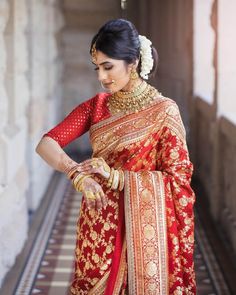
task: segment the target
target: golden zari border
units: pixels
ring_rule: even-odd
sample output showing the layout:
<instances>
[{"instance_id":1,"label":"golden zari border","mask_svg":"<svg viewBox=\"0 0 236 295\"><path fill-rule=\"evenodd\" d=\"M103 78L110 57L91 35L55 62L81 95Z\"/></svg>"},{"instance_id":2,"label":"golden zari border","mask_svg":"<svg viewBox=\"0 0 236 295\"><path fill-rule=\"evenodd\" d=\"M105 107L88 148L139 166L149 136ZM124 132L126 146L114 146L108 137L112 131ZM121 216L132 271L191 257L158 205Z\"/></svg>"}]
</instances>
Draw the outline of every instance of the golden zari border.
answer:
<instances>
[{"instance_id":1,"label":"golden zari border","mask_svg":"<svg viewBox=\"0 0 236 295\"><path fill-rule=\"evenodd\" d=\"M106 156L112 152L120 150L134 143L138 143L148 137L151 133L160 132L163 126L172 126L172 130L185 142L185 135L183 132L182 123L177 106L173 102L173 101L167 98L163 98L152 104L152 106L135 114L113 116L94 125L90 129L90 139L92 146L94 157L100 156L106 158Z\"/></svg>"},{"instance_id":2,"label":"golden zari border","mask_svg":"<svg viewBox=\"0 0 236 295\"><path fill-rule=\"evenodd\" d=\"M117 295L121 294L121 290L125 280L126 280L127 271L127 267L126 250L127 252L126 238L124 238L124 241L121 254L120 263L115 285L112 295Z\"/></svg>"},{"instance_id":3,"label":"golden zari border","mask_svg":"<svg viewBox=\"0 0 236 295\"><path fill-rule=\"evenodd\" d=\"M110 270L106 272L102 278L93 288L93 289L88 292L88 295L103 295L105 291L107 283L108 278L110 273Z\"/></svg>"},{"instance_id":4,"label":"golden zari border","mask_svg":"<svg viewBox=\"0 0 236 295\"><path fill-rule=\"evenodd\" d=\"M135 173L126 171L125 176L125 215L126 229L127 247L128 269L128 278L129 294L142 295L153 295L155 290L155 295L165 295L169 294L168 285L168 253L167 236L166 213L164 187L162 176L160 172L147 172L149 171Z\"/></svg>"}]
</instances>

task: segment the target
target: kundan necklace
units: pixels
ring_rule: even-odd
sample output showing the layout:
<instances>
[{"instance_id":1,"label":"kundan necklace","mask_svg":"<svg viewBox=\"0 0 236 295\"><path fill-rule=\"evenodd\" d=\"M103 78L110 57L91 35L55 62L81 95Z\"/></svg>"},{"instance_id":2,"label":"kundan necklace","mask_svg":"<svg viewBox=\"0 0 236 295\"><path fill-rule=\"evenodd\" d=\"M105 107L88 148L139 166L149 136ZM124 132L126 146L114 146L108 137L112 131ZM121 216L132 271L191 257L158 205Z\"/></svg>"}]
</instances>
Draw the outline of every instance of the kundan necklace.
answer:
<instances>
[{"instance_id":1,"label":"kundan necklace","mask_svg":"<svg viewBox=\"0 0 236 295\"><path fill-rule=\"evenodd\" d=\"M109 97L108 106L109 109L112 114L115 114L121 112L128 113L137 112L142 109L143 109L148 105L158 96L159 92L153 87L144 81L142 81L141 84L132 91L127 92L123 91L119 91L114 93Z\"/></svg>"}]
</instances>

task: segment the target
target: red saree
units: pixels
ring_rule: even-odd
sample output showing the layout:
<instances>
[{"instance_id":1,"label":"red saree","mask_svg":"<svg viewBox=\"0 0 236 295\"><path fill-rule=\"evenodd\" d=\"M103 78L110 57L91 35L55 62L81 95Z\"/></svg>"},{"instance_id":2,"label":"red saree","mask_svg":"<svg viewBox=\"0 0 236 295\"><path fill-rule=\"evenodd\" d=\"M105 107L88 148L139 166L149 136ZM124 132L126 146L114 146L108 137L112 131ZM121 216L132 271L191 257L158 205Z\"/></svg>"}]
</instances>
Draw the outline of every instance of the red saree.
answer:
<instances>
[{"instance_id":1,"label":"red saree","mask_svg":"<svg viewBox=\"0 0 236 295\"><path fill-rule=\"evenodd\" d=\"M194 246L194 221L193 208L195 197L190 185L192 170L192 165L189 159L185 139L185 131L176 105L172 100L165 98L157 98L150 106L140 112L127 115L121 115L109 116L106 109L104 118L90 125L90 136L94 157L103 157L108 164L116 169L121 167L125 172L125 188L123 192L113 191L106 187L105 181L99 180L109 200L108 206L99 212L87 209L83 199L78 224L76 251L75 274L71 289L72 294L100 294L111 295L128 294L132 295L183 294L196 294L193 254Z\"/></svg>"}]
</instances>

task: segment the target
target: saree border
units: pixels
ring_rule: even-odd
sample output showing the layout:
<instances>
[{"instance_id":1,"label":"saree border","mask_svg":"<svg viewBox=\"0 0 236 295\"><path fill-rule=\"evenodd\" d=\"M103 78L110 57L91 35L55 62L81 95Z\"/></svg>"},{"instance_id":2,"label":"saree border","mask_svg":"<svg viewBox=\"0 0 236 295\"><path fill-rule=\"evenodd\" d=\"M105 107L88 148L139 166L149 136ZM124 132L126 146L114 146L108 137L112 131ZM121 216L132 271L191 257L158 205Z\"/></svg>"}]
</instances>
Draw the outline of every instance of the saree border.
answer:
<instances>
[{"instance_id":1,"label":"saree border","mask_svg":"<svg viewBox=\"0 0 236 295\"><path fill-rule=\"evenodd\" d=\"M91 291L88 292L88 295L103 295L105 291L106 287L106 284L110 273L110 269L109 271L107 271L98 283L93 287Z\"/></svg>"},{"instance_id":2,"label":"saree border","mask_svg":"<svg viewBox=\"0 0 236 295\"><path fill-rule=\"evenodd\" d=\"M96 130L112 124L113 123L114 123L118 120L124 117L126 118L130 118L130 121L134 121L133 120L137 115L143 112L147 111L157 105L158 105L163 102L168 101L174 103L172 102L174 101L169 98L164 97L160 96L162 97L157 97L151 104L144 109L139 111L138 113L132 113L128 114L120 113L113 115L92 125L90 128L91 132L98 131Z\"/></svg>"},{"instance_id":3,"label":"saree border","mask_svg":"<svg viewBox=\"0 0 236 295\"><path fill-rule=\"evenodd\" d=\"M127 115L121 114L114 116L99 122L90 128L90 140L93 150L93 156L105 157L109 152L113 151L121 150L131 144L140 142L146 138L148 134L157 130L161 130L161 125L168 127L184 142L185 140L185 134L182 121L179 115L179 111L177 105L171 100L167 98L163 98L158 100L152 105L136 114L131 114Z\"/></svg>"},{"instance_id":4,"label":"saree border","mask_svg":"<svg viewBox=\"0 0 236 295\"><path fill-rule=\"evenodd\" d=\"M124 241L122 249L121 257L120 262L118 273L116 280L116 282L113 291L113 295L119 295L123 284L124 284L124 277L126 274L126 270L127 266L126 257L127 246L126 241L126 237L124 237Z\"/></svg>"},{"instance_id":5,"label":"saree border","mask_svg":"<svg viewBox=\"0 0 236 295\"><path fill-rule=\"evenodd\" d=\"M167 235L166 212L164 186L161 173L159 172L145 172L145 176L139 173L130 172L126 171L125 200L125 219L126 225L127 247L128 269L129 276L128 277L129 293L139 295L154 295L153 290L156 294L169 295L168 268L168 254ZM155 217L152 223L145 223L142 219L143 207L145 207L144 201L142 199L142 191L145 190L144 181L144 177L150 179L149 189L152 189L151 194L152 197L148 205L149 210L155 211ZM150 258L147 252L147 245L151 244L157 249L157 253ZM145 228L151 228L154 233L151 240L148 232L146 237L145 235Z\"/></svg>"}]
</instances>

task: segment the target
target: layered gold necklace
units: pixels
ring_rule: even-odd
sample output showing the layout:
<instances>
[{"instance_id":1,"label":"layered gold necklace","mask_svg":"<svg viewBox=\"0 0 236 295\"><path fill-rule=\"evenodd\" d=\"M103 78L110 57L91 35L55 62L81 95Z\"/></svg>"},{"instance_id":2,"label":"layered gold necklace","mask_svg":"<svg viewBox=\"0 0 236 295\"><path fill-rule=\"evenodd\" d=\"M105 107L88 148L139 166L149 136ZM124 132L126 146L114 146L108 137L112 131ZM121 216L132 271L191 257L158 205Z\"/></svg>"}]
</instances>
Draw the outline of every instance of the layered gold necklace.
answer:
<instances>
[{"instance_id":1,"label":"layered gold necklace","mask_svg":"<svg viewBox=\"0 0 236 295\"><path fill-rule=\"evenodd\" d=\"M121 112L125 113L129 113L138 112L138 111L143 109L151 103L159 94L159 92L153 87L144 81L142 81L141 84L132 91L127 92L123 91L119 91L114 93L109 97L108 106L109 109L112 114L116 114Z\"/></svg>"}]
</instances>

